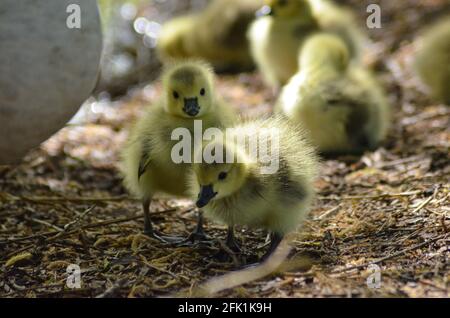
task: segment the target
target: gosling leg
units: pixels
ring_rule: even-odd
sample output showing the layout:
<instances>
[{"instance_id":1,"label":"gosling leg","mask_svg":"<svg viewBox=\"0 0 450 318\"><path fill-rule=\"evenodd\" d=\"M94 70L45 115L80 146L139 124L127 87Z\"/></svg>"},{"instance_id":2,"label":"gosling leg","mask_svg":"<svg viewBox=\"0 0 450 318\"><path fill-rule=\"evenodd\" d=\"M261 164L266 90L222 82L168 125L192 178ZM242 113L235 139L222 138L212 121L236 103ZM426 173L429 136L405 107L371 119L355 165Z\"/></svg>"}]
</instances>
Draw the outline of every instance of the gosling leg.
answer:
<instances>
[{"instance_id":1,"label":"gosling leg","mask_svg":"<svg viewBox=\"0 0 450 318\"><path fill-rule=\"evenodd\" d=\"M166 243L173 243L178 242L182 239L177 237L172 237L163 235L159 232L154 229L152 223L150 215L150 211L151 199L149 198L150 199L145 199L143 200L144 222L144 234L157 240Z\"/></svg>"},{"instance_id":2,"label":"gosling leg","mask_svg":"<svg viewBox=\"0 0 450 318\"><path fill-rule=\"evenodd\" d=\"M237 253L241 252L241 249L239 245L236 240L234 233L234 226L229 226L227 231L227 235L226 244L233 252Z\"/></svg>"},{"instance_id":3,"label":"gosling leg","mask_svg":"<svg viewBox=\"0 0 450 318\"><path fill-rule=\"evenodd\" d=\"M205 234L203 225L204 223L204 219L203 212L199 210L198 215L198 219L196 227L194 231L185 239L181 242L178 244L183 245L191 245L195 243L196 242L201 242L210 241L210 238Z\"/></svg>"},{"instance_id":4,"label":"gosling leg","mask_svg":"<svg viewBox=\"0 0 450 318\"><path fill-rule=\"evenodd\" d=\"M230 251L235 254L240 253L241 249L238 244L234 235L234 226L229 226L227 232L227 236L225 244L229 250L229 251L222 249L216 254L216 256L219 260L223 262L227 262L231 260L232 259L232 255L230 255Z\"/></svg>"}]
</instances>

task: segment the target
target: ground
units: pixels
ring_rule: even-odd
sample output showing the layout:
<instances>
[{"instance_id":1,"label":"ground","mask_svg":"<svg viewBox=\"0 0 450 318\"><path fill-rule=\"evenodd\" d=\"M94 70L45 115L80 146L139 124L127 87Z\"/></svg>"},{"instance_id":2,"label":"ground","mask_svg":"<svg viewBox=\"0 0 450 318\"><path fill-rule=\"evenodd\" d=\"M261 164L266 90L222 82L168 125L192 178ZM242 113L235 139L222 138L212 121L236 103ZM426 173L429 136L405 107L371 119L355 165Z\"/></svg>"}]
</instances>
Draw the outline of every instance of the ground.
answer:
<instances>
[{"instance_id":1,"label":"ground","mask_svg":"<svg viewBox=\"0 0 450 318\"><path fill-rule=\"evenodd\" d=\"M383 12L383 29L369 32L375 44L369 63L376 69L392 102L394 120L388 139L379 149L359 157L343 157L324 160L321 173L316 183L318 194L309 218L299 232L291 235L280 255L288 253L288 259L278 266L277 260L262 270L249 270L244 276L235 270L243 260L253 260L264 252L265 236L264 232L240 228L238 236L244 251L230 262L220 262L214 255L223 242L226 232L223 226L208 221L206 233L214 239L213 243L187 247L166 246L142 235L143 219L140 203L129 196L123 186L117 169L118 155L133 120L159 95L160 87L157 83L134 89L128 96L113 102L103 100L89 104L80 119L62 130L36 150L32 151L19 167L0 167L0 297L151 297L173 295L244 297L450 297L449 245L450 211L450 108L428 99L420 90L408 66L412 49L410 43L422 25L449 9L445 1L409 1L381 1ZM218 80L219 93L243 114L254 116L269 112L274 100L272 92L264 86L259 75L255 72L233 76L220 76ZM153 218L161 231L185 236L194 229L196 213L192 201L160 198L152 204ZM71 289L66 286L66 267L77 263L81 269L81 288ZM346 2L354 3L363 23L366 14L364 4L357 0ZM379 286L372 279L379 268L381 280Z\"/></svg>"}]
</instances>

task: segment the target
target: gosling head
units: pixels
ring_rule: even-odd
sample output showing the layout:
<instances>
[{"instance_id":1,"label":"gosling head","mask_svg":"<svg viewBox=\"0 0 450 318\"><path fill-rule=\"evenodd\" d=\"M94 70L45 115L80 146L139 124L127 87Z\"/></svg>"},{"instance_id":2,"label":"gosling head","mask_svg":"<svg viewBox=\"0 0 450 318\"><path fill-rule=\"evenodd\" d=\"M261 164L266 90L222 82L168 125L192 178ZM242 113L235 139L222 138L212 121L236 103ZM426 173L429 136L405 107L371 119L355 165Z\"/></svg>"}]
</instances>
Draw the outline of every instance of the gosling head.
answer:
<instances>
[{"instance_id":1,"label":"gosling head","mask_svg":"<svg viewBox=\"0 0 450 318\"><path fill-rule=\"evenodd\" d=\"M302 52L299 56L299 60L300 69L318 68L321 69L331 67L339 72L344 72L347 68L350 62L350 53L348 48L344 41L335 35L331 34L320 34L312 36L303 46Z\"/></svg>"},{"instance_id":2,"label":"gosling head","mask_svg":"<svg viewBox=\"0 0 450 318\"><path fill-rule=\"evenodd\" d=\"M276 17L285 18L296 17L306 15L311 15L311 9L308 1L304 0L265 0L265 5L259 12L258 10L257 16L261 16L268 15Z\"/></svg>"},{"instance_id":3,"label":"gosling head","mask_svg":"<svg viewBox=\"0 0 450 318\"><path fill-rule=\"evenodd\" d=\"M173 66L167 70L163 79L163 85L166 96L166 104L165 102L166 111L170 114L186 118L198 118L209 112L213 106L213 73L209 66L201 62L186 62Z\"/></svg>"},{"instance_id":4,"label":"gosling head","mask_svg":"<svg viewBox=\"0 0 450 318\"><path fill-rule=\"evenodd\" d=\"M193 169L195 174L194 189L199 192L196 203L197 207L201 208L207 205L210 201L223 198L231 195L242 187L248 175L248 165L245 161L245 157L233 147L227 147L220 143L211 143L203 148L202 152L204 156L203 162L194 164ZM211 161L206 158L208 149L214 153L214 158L220 157L224 160L219 160ZM222 152L222 155L217 156L217 152Z\"/></svg>"}]
</instances>

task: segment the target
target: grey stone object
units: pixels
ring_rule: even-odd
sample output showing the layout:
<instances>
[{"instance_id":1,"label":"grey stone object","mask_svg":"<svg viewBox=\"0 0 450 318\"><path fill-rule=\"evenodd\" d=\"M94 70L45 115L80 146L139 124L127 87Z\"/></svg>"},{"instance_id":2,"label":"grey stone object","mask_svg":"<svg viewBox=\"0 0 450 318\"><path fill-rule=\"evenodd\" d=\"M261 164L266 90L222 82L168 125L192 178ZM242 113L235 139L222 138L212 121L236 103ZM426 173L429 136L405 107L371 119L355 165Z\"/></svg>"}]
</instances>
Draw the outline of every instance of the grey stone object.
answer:
<instances>
[{"instance_id":1,"label":"grey stone object","mask_svg":"<svg viewBox=\"0 0 450 318\"><path fill-rule=\"evenodd\" d=\"M31 149L37 146L63 127L77 111L81 105L90 95L96 83L102 48L102 38L100 18L96 0L0 0L0 165L20 163L21 158ZM76 4L80 10L79 20L76 19ZM80 22L79 29L76 21Z\"/></svg>"}]
</instances>

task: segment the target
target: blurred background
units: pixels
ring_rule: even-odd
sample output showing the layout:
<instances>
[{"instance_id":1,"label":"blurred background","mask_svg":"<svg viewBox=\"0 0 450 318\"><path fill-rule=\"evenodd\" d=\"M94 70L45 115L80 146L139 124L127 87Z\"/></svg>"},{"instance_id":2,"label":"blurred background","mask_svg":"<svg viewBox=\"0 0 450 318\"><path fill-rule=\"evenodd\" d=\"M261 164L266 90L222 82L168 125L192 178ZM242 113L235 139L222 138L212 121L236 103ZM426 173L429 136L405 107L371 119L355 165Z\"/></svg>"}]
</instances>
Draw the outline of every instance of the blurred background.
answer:
<instances>
[{"instance_id":1,"label":"blurred background","mask_svg":"<svg viewBox=\"0 0 450 318\"><path fill-rule=\"evenodd\" d=\"M99 4L103 22L105 46L101 69L101 77L95 93L107 92L112 97L126 94L131 86L147 82L157 78L161 64L156 55L156 46L159 34L163 23L175 16L190 12L198 12L207 5L208 0L157 0L153 1L139 0L99 0Z\"/></svg>"}]
</instances>

